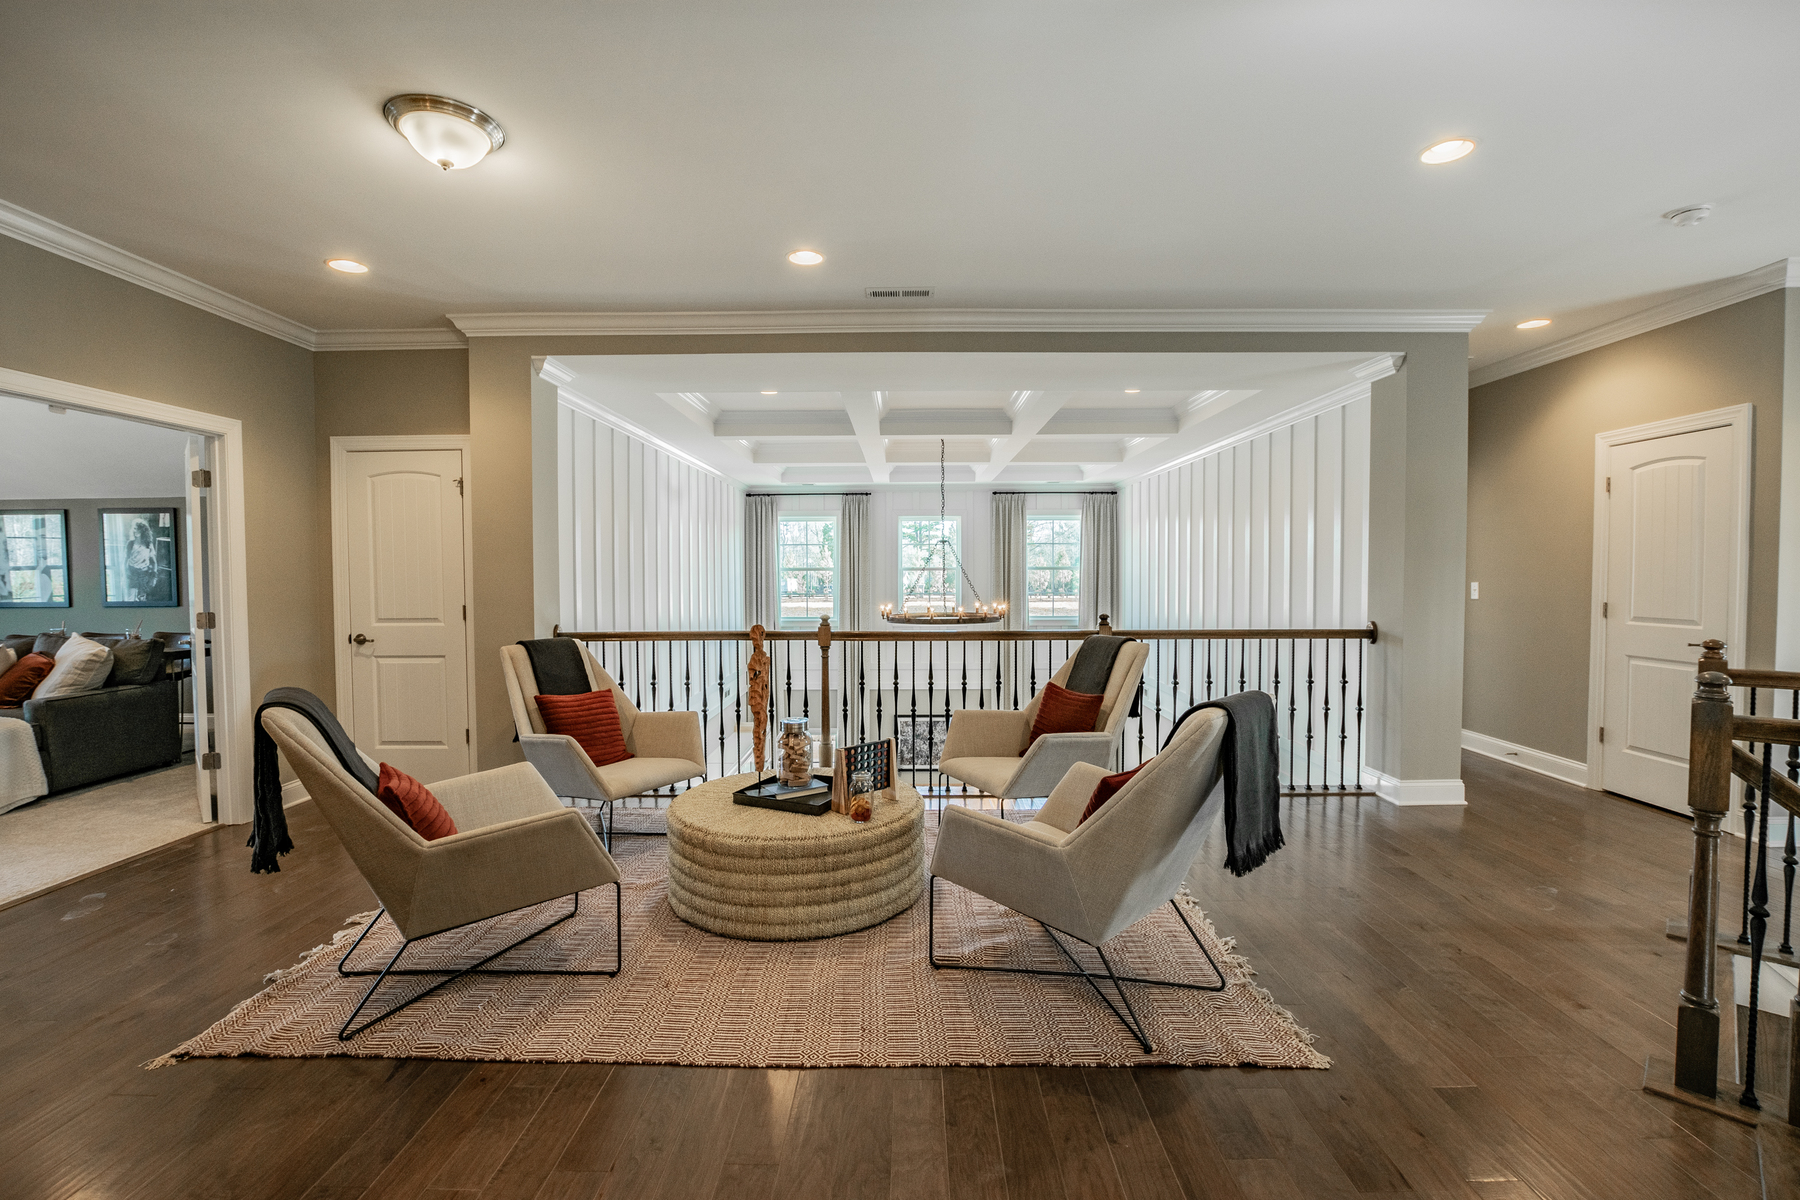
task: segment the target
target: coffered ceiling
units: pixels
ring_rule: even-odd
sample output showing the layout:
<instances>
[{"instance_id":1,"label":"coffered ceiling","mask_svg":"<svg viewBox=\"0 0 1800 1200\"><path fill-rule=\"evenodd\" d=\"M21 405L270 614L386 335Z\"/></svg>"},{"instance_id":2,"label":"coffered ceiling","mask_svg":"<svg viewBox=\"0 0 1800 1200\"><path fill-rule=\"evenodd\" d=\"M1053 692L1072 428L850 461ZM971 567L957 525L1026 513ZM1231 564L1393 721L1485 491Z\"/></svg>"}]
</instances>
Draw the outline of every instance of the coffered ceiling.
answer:
<instances>
[{"instance_id":1,"label":"coffered ceiling","mask_svg":"<svg viewBox=\"0 0 1800 1200\"><path fill-rule=\"evenodd\" d=\"M540 376L558 388L564 402L698 464L752 486L937 483L942 455L945 478L959 484L1080 484L1126 480L1195 456L1269 422L1365 394L1370 382L1391 373L1397 363L1387 355L1298 353L1284 354L812 354L577 356L545 360Z\"/></svg>"},{"instance_id":2,"label":"coffered ceiling","mask_svg":"<svg viewBox=\"0 0 1800 1200\"><path fill-rule=\"evenodd\" d=\"M1493 312L1471 339L1477 368L1800 251L1800 6L1788 1L1594 0L1210 0L934 0L877 6L794 0L434 3L0 0L0 72L9 98L0 185L0 228L65 239L44 218L255 305L301 332L423 329L459 341L445 314L699 310L1278 309ZM474 169L444 173L419 157L381 119L386 97L422 89L479 104L505 125L506 146ZM1476 138L1475 154L1445 167L1420 164L1420 148L1451 135ZM1659 214L1697 202L1716 205L1707 222L1677 230ZM927 285L929 300L868 300L865 288ZM339 254L369 263L367 276L340 276L322 263ZM793 267L784 256L802 245L824 252L821 266ZM1552 316L1551 329L1522 333L1516 322Z\"/></svg>"}]
</instances>

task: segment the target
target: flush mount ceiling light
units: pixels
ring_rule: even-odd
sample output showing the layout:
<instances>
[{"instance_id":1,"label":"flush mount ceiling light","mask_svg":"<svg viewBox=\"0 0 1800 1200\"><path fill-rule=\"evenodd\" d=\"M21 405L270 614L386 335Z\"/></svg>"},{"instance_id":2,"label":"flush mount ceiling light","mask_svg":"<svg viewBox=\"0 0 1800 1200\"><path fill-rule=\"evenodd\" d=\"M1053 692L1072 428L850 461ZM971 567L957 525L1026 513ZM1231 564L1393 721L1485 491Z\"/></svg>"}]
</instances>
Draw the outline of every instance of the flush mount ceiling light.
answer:
<instances>
[{"instance_id":1,"label":"flush mount ceiling light","mask_svg":"<svg viewBox=\"0 0 1800 1200\"><path fill-rule=\"evenodd\" d=\"M505 143L505 132L492 117L471 105L443 97L426 94L402 94L387 100L383 111L389 123L423 157L446 171L471 167Z\"/></svg>"},{"instance_id":2,"label":"flush mount ceiling light","mask_svg":"<svg viewBox=\"0 0 1800 1200\"><path fill-rule=\"evenodd\" d=\"M325 264L335 270L351 274L359 274L368 273L369 267L355 260L344 258L332 258L325 260Z\"/></svg>"},{"instance_id":3,"label":"flush mount ceiling light","mask_svg":"<svg viewBox=\"0 0 1800 1200\"><path fill-rule=\"evenodd\" d=\"M795 250L786 257L792 263L805 266L816 265L823 262L823 255L811 250Z\"/></svg>"},{"instance_id":4,"label":"flush mount ceiling light","mask_svg":"<svg viewBox=\"0 0 1800 1200\"><path fill-rule=\"evenodd\" d=\"M1677 208L1661 215L1676 227L1690 227L1699 223L1707 218L1713 210L1713 204L1702 204Z\"/></svg>"},{"instance_id":5,"label":"flush mount ceiling light","mask_svg":"<svg viewBox=\"0 0 1800 1200\"><path fill-rule=\"evenodd\" d=\"M1521 330L1527 330L1536 329L1548 326L1553 322L1547 318L1534 318L1518 323L1516 327Z\"/></svg>"},{"instance_id":6,"label":"flush mount ceiling light","mask_svg":"<svg viewBox=\"0 0 1800 1200\"><path fill-rule=\"evenodd\" d=\"M1474 139L1458 138L1439 142L1425 149L1420 155L1420 161L1433 165L1442 164L1458 160L1470 154L1476 147Z\"/></svg>"}]
</instances>

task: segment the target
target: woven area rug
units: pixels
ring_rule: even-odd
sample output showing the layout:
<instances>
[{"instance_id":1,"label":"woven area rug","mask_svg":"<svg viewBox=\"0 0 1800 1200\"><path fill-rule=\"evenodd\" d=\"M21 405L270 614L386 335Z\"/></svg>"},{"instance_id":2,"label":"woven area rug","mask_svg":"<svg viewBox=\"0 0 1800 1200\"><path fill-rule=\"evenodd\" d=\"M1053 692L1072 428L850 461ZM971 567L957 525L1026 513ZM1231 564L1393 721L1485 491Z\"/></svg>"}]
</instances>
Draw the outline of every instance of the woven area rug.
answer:
<instances>
[{"instance_id":1,"label":"woven area rug","mask_svg":"<svg viewBox=\"0 0 1800 1200\"><path fill-rule=\"evenodd\" d=\"M370 914L353 918L332 944L317 947L212 1027L148 1066L194 1057L404 1057L491 1061L600 1062L775 1067L960 1065L1244 1065L1303 1068L1329 1067L1305 1030L1251 979L1251 966L1217 933L1190 897L1181 901L1230 983L1220 994L1127 985L1156 1051L1147 1055L1086 983L1076 980L932 969L926 958L926 901L873 929L810 942L765 943L724 939L689 926L673 913L666 898L666 853L661 839L621 837L615 845L624 880L625 965L619 977L466 977L342 1044L335 1035L369 982L338 977L334 964ZM938 883L938 953L983 963L1068 968L1039 925L952 885ZM497 966L607 967L614 961L611 887L583 894L580 915L506 956ZM1120 973L1214 983L1178 916L1167 905L1106 946ZM564 899L433 939L407 953L409 966L475 960L568 909ZM358 950L352 966L380 965L398 944L400 934L385 917ZM424 989L431 978L385 982L378 1003ZM1091 967L1099 967L1091 951L1075 949Z\"/></svg>"}]
</instances>

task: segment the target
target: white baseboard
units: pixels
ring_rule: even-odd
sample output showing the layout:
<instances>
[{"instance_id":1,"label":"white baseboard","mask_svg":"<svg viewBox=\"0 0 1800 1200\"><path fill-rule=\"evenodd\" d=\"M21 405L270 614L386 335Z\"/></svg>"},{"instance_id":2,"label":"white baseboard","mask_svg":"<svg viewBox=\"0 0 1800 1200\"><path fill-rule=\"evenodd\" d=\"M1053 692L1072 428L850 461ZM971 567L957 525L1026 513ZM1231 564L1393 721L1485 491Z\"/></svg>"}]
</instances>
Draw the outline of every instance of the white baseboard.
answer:
<instances>
[{"instance_id":1,"label":"white baseboard","mask_svg":"<svg viewBox=\"0 0 1800 1200\"><path fill-rule=\"evenodd\" d=\"M310 798L300 780L296 779L287 782L282 785L282 803L284 808L288 807Z\"/></svg>"},{"instance_id":2,"label":"white baseboard","mask_svg":"<svg viewBox=\"0 0 1800 1200\"><path fill-rule=\"evenodd\" d=\"M1468 730L1463 729L1460 742L1464 749L1582 787L1588 787L1588 771L1586 763L1572 760Z\"/></svg>"},{"instance_id":3,"label":"white baseboard","mask_svg":"<svg viewBox=\"0 0 1800 1200\"><path fill-rule=\"evenodd\" d=\"M1383 800L1398 806L1466 806L1463 782L1459 779L1400 780L1366 766L1363 771L1364 783Z\"/></svg>"}]
</instances>

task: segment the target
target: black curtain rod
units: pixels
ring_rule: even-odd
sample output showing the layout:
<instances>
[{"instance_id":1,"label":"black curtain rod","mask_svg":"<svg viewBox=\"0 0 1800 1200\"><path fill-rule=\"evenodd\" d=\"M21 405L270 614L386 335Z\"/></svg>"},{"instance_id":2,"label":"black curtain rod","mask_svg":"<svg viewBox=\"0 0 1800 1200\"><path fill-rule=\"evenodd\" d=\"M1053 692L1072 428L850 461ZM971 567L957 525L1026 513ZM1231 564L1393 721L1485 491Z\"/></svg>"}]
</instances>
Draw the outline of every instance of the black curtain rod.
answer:
<instances>
[{"instance_id":1,"label":"black curtain rod","mask_svg":"<svg viewBox=\"0 0 1800 1200\"><path fill-rule=\"evenodd\" d=\"M746 497L798 495L833 496L870 496L872 492L863 492L823 493L814 492L802 493L746 493Z\"/></svg>"},{"instance_id":2,"label":"black curtain rod","mask_svg":"<svg viewBox=\"0 0 1800 1200\"><path fill-rule=\"evenodd\" d=\"M1024 491L1020 490L1008 491L993 491L991 495L1116 495L1120 493L1115 490L1058 491Z\"/></svg>"}]
</instances>

